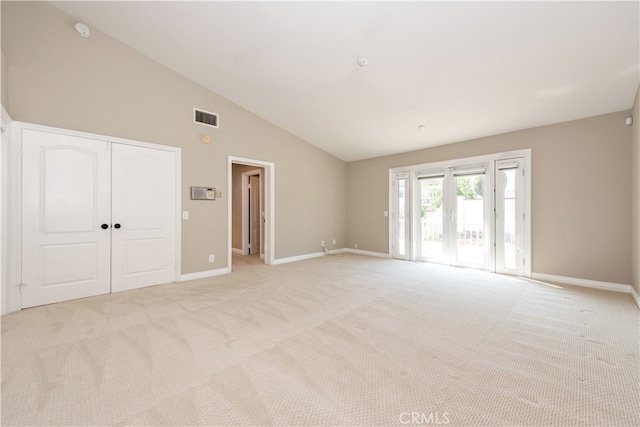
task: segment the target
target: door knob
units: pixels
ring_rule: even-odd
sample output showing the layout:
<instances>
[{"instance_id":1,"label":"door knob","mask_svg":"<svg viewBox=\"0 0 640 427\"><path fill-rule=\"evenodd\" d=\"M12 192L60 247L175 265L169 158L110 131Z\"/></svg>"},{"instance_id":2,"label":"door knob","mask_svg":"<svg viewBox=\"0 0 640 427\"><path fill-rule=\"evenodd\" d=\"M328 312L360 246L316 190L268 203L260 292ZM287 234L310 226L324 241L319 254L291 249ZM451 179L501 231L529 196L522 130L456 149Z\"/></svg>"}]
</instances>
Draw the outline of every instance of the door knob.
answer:
<instances>
[{"instance_id":1,"label":"door knob","mask_svg":"<svg viewBox=\"0 0 640 427\"><path fill-rule=\"evenodd\" d=\"M107 229L109 227L108 224L102 224L101 227L103 229Z\"/></svg>"},{"instance_id":2,"label":"door knob","mask_svg":"<svg viewBox=\"0 0 640 427\"><path fill-rule=\"evenodd\" d=\"M114 226L114 228L118 229L122 227L121 226L119 223L116 223Z\"/></svg>"}]
</instances>

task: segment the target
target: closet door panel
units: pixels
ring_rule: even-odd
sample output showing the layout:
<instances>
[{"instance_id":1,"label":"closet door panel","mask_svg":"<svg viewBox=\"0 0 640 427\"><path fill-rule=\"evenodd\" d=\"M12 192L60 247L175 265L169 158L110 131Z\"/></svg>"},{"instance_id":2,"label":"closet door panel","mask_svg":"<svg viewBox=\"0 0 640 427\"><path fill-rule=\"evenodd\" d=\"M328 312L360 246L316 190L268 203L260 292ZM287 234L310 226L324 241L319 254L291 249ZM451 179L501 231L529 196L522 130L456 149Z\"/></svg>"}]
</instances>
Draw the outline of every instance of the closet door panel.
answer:
<instances>
[{"instance_id":1,"label":"closet door panel","mask_svg":"<svg viewBox=\"0 0 640 427\"><path fill-rule=\"evenodd\" d=\"M112 291L119 291L175 281L175 242L176 236L175 215L176 173L175 156L173 152L119 144L112 144Z\"/></svg>"},{"instance_id":2,"label":"closet door panel","mask_svg":"<svg viewBox=\"0 0 640 427\"><path fill-rule=\"evenodd\" d=\"M107 293L110 289L110 229L102 226L110 224L110 154L107 142L33 130L23 130L22 135L23 160L22 165L23 202L22 211L23 248L22 267L22 308Z\"/></svg>"}]
</instances>

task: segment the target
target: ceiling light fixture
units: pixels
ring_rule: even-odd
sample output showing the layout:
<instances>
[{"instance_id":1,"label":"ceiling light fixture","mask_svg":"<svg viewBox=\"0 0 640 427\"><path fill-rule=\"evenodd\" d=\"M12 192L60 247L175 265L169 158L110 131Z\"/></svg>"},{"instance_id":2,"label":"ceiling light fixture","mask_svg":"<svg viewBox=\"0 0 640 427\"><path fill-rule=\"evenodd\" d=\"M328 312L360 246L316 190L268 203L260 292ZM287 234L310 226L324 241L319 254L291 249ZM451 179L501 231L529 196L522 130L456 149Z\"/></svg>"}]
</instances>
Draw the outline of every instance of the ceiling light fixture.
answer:
<instances>
[{"instance_id":1,"label":"ceiling light fixture","mask_svg":"<svg viewBox=\"0 0 640 427\"><path fill-rule=\"evenodd\" d=\"M85 38L90 36L90 30L88 26L82 23L76 23L74 27L77 34L82 37L86 37Z\"/></svg>"},{"instance_id":2,"label":"ceiling light fixture","mask_svg":"<svg viewBox=\"0 0 640 427\"><path fill-rule=\"evenodd\" d=\"M361 67L366 67L369 63L368 59L364 57L359 57L357 60L357 64Z\"/></svg>"}]
</instances>

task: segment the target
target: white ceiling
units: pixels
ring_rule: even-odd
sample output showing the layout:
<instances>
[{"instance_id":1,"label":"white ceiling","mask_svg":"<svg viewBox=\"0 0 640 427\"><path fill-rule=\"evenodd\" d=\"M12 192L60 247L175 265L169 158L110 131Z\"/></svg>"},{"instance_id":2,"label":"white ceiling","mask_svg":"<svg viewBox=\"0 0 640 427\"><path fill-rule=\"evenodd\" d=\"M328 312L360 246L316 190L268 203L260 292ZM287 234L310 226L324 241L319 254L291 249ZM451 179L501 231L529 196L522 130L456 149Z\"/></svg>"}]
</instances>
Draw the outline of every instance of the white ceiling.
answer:
<instances>
[{"instance_id":1,"label":"white ceiling","mask_svg":"<svg viewBox=\"0 0 640 427\"><path fill-rule=\"evenodd\" d=\"M106 33L181 74L345 161L375 157L618 111L631 108L640 77L640 33L639 2L319 2L88 2L54 2L57 7L87 24ZM358 57L367 57L369 65L361 68L357 63Z\"/></svg>"}]
</instances>

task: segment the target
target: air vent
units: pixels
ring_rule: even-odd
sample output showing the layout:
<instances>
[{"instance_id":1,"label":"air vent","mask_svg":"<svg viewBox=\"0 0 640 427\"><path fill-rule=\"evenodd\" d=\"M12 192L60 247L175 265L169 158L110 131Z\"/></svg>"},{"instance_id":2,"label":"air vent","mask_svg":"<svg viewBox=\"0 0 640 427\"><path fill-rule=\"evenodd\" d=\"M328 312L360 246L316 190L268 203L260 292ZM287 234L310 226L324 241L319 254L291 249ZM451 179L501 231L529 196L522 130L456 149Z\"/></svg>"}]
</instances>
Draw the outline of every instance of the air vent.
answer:
<instances>
[{"instance_id":1,"label":"air vent","mask_svg":"<svg viewBox=\"0 0 640 427\"><path fill-rule=\"evenodd\" d=\"M219 115L214 113L208 112L194 108L194 122L213 127L218 129L219 125Z\"/></svg>"}]
</instances>

